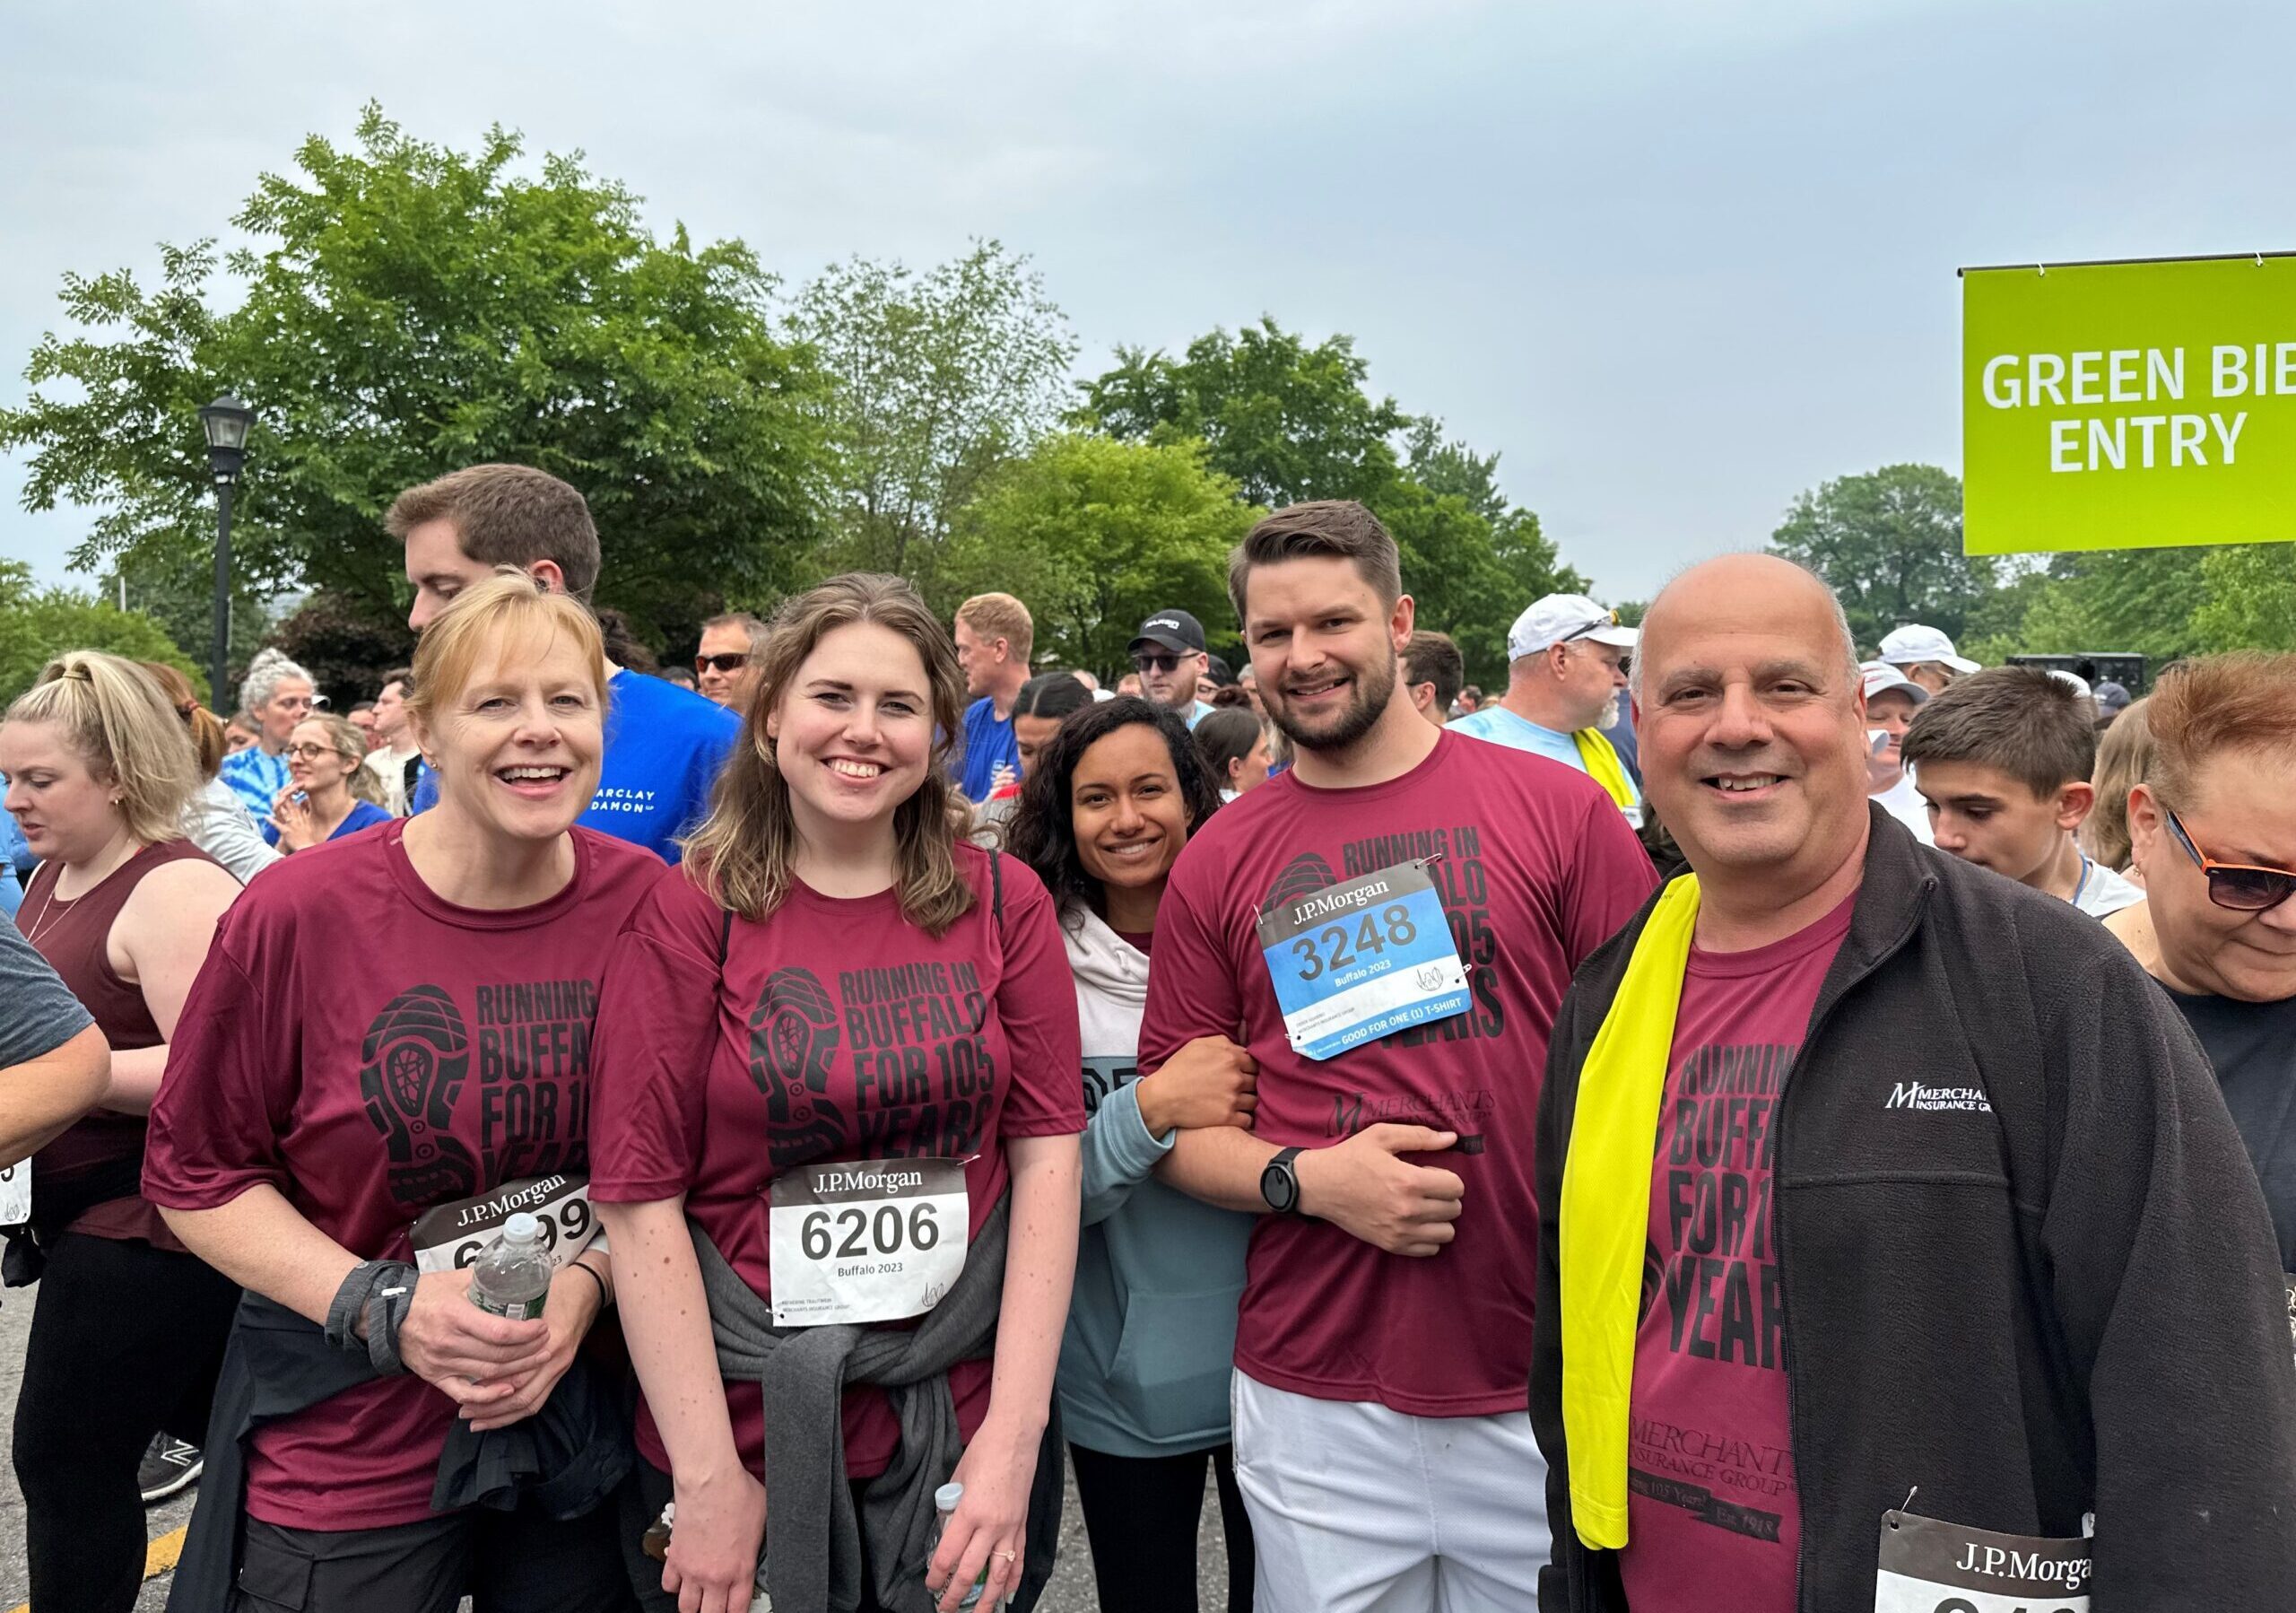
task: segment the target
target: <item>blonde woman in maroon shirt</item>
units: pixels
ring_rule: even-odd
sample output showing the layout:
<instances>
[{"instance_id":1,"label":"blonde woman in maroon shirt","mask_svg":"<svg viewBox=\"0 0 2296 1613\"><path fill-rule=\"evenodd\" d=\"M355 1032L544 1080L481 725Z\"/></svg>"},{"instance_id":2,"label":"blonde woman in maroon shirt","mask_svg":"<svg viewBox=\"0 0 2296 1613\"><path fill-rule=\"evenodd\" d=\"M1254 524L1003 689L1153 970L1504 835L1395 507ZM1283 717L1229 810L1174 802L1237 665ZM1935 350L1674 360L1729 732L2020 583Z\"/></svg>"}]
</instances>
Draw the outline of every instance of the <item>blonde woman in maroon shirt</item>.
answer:
<instances>
[{"instance_id":1,"label":"blonde woman in maroon shirt","mask_svg":"<svg viewBox=\"0 0 2296 1613\"><path fill-rule=\"evenodd\" d=\"M182 836L182 811L199 784L191 741L155 682L131 661L78 650L55 660L0 723L0 770L8 779L4 802L41 860L16 922L94 1017L112 1049L110 1086L98 1107L49 1140L32 1158L32 1225L11 1242L10 1281L42 1278L14 1424L14 1464L26 1500L30 1592L44 1613L127 1609L142 1577L145 1542L137 1466L155 1432L200 1441L237 1288L186 1251L138 1190L149 1111L170 1071L170 1042L221 915L239 893L236 880Z\"/></svg>"}]
</instances>

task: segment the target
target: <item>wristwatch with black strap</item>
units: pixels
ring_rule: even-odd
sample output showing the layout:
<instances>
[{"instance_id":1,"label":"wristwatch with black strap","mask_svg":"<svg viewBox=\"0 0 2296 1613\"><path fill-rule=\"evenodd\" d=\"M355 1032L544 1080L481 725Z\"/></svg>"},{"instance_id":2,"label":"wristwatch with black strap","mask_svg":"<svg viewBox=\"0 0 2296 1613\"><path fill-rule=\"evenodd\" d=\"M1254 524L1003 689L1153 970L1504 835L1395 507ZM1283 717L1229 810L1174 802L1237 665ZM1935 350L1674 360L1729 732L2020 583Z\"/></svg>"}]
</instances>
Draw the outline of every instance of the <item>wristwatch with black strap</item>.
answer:
<instances>
[{"instance_id":1,"label":"wristwatch with black strap","mask_svg":"<svg viewBox=\"0 0 2296 1613\"><path fill-rule=\"evenodd\" d=\"M1264 1199L1272 1211L1280 1215L1300 1214L1300 1186L1293 1161L1304 1150L1300 1147L1291 1147L1280 1150L1267 1160L1260 1179L1260 1189Z\"/></svg>"}]
</instances>

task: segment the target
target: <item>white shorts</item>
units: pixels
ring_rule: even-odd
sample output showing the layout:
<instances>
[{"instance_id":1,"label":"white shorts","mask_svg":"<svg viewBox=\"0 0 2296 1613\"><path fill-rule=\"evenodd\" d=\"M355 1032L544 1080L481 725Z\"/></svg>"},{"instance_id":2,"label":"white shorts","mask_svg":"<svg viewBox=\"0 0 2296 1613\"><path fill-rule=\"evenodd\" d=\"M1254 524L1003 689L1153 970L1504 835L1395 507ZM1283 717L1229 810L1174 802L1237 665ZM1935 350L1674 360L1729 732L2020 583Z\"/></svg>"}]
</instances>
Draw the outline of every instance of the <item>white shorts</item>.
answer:
<instances>
[{"instance_id":1,"label":"white shorts","mask_svg":"<svg viewBox=\"0 0 2296 1613\"><path fill-rule=\"evenodd\" d=\"M1546 1467L1524 1412L1454 1419L1414 1417L1373 1403L1318 1399L1269 1387L1237 1372L1231 1391L1235 1475L1252 1523L1257 1567L1255 1613L1525 1613L1537 1606L1537 1579L1552 1548L1545 1503Z\"/></svg>"}]
</instances>

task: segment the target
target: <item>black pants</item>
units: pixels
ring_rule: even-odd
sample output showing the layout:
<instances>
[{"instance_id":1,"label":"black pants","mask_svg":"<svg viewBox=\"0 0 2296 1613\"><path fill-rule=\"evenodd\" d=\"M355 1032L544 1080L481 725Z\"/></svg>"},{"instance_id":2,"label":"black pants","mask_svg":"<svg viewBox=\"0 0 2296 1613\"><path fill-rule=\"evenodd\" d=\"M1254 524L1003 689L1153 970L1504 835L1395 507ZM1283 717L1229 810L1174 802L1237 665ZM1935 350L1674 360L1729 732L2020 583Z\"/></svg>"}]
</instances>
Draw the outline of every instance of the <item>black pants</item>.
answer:
<instances>
[{"instance_id":1,"label":"black pants","mask_svg":"<svg viewBox=\"0 0 2296 1613\"><path fill-rule=\"evenodd\" d=\"M239 1288L191 1255L157 1250L148 1244L66 1233L48 1246L14 1417L13 1459L25 1503L30 1598L42 1613L128 1613L137 1598L146 1552L145 1521L136 1475L140 1460L155 1432L200 1443Z\"/></svg>"},{"instance_id":2,"label":"black pants","mask_svg":"<svg viewBox=\"0 0 2296 1613\"><path fill-rule=\"evenodd\" d=\"M663 1565L644 1555L641 1539L674 1495L672 1476L652 1466L640 1453L621 1491L618 1535L629 1581L647 1613L676 1613L678 1598L662 1590ZM861 1600L855 1613L883 1613L869 1574L862 1574ZM857 1512L860 1508L868 1480L851 1481L850 1491Z\"/></svg>"},{"instance_id":3,"label":"black pants","mask_svg":"<svg viewBox=\"0 0 2296 1613\"><path fill-rule=\"evenodd\" d=\"M480 1507L398 1527L348 1531L315 1531L283 1528L248 1518L244 1526L240 1568L230 1613L454 1613L465 1593L472 1598L474 1613L635 1613L637 1605L624 1577L613 1533L614 1510L609 1505L585 1518L560 1522L526 1508L507 1513Z\"/></svg>"},{"instance_id":4,"label":"black pants","mask_svg":"<svg viewBox=\"0 0 2296 1613\"><path fill-rule=\"evenodd\" d=\"M1091 1548L1101 1613L1194 1613L1198 1604L1198 1529L1207 1457L1215 1474L1229 1564L1228 1613L1249 1613L1253 1601L1254 1555L1250 1526L1233 1473L1231 1445L1173 1456L1138 1458L1107 1454L1071 1443L1069 1452Z\"/></svg>"}]
</instances>

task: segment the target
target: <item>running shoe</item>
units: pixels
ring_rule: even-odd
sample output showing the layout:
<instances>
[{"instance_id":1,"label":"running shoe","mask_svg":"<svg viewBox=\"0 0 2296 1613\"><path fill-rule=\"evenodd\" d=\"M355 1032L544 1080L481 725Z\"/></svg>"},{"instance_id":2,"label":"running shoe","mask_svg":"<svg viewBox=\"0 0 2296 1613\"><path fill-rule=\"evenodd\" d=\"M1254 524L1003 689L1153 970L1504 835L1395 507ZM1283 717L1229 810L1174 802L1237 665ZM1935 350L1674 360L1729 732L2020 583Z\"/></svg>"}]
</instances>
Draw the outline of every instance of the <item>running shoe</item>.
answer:
<instances>
[{"instance_id":1,"label":"running shoe","mask_svg":"<svg viewBox=\"0 0 2296 1613\"><path fill-rule=\"evenodd\" d=\"M199 1448L163 1433L156 1435L142 1459L138 1472L142 1499L146 1505L154 1504L183 1491L197 1481L204 1466Z\"/></svg>"}]
</instances>

